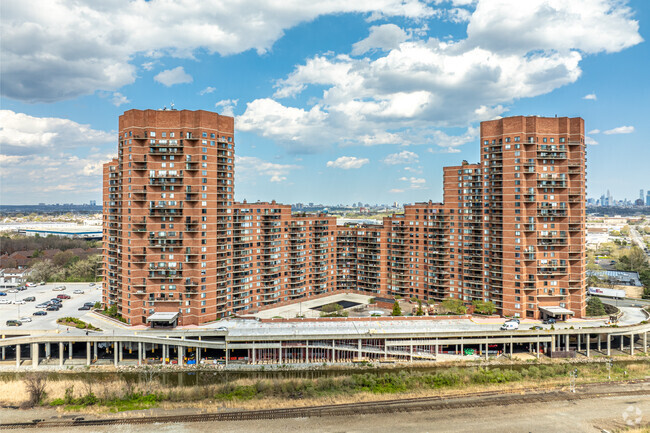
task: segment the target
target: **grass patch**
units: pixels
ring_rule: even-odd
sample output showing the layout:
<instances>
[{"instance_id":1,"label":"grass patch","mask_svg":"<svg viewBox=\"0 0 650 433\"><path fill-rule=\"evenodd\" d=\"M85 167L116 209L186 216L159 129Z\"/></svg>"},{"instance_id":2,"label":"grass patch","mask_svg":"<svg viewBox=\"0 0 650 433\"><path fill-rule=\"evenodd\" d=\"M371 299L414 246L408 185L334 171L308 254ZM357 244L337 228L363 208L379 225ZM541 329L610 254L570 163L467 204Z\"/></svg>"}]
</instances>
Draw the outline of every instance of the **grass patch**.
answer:
<instances>
[{"instance_id":1,"label":"grass patch","mask_svg":"<svg viewBox=\"0 0 650 433\"><path fill-rule=\"evenodd\" d=\"M94 326L77 318L71 317L65 317L57 319L56 323L64 326L73 327L80 329L85 329L95 331L101 331L101 329Z\"/></svg>"}]
</instances>

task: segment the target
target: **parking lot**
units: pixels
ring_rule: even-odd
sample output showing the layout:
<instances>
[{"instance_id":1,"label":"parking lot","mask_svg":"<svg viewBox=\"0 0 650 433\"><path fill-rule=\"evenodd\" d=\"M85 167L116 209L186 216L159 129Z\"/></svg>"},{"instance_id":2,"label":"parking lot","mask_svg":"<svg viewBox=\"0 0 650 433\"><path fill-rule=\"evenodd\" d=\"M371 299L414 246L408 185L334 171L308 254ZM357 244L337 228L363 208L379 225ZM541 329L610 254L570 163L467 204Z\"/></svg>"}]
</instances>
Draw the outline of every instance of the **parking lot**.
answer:
<instances>
[{"instance_id":1,"label":"parking lot","mask_svg":"<svg viewBox=\"0 0 650 433\"><path fill-rule=\"evenodd\" d=\"M89 312L77 309L87 302L101 302L101 286L98 282L94 287L90 287L90 283L50 283L42 286L30 287L17 293L9 293L2 289L8 296L0 296L1 300L22 300L31 296L36 297L35 301L22 304L0 304L0 330L4 329L57 330L56 320L61 317L80 317ZM71 299L62 300L62 308L58 311L47 311L47 316L33 316L33 312L45 310L36 308L37 305L56 297L60 294L68 295ZM18 320L22 317L30 317L33 321L24 323L19 327L6 327L6 321L11 319ZM53 289L60 286L66 286L66 291L54 291ZM83 290L85 294L72 294L75 289Z\"/></svg>"}]
</instances>

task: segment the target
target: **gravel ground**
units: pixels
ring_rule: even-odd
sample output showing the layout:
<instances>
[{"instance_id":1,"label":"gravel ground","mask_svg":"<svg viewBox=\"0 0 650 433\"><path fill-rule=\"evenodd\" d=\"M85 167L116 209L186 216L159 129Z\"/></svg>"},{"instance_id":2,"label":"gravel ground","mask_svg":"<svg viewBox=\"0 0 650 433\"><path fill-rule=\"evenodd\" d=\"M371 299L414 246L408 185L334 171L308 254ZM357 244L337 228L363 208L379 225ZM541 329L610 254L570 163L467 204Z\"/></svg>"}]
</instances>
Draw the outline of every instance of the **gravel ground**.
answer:
<instances>
[{"instance_id":1,"label":"gravel ground","mask_svg":"<svg viewBox=\"0 0 650 433\"><path fill-rule=\"evenodd\" d=\"M187 423L123 426L118 427L122 433L175 432L227 431L234 433L266 433L280 431L284 433L312 431L325 432L375 433L379 431L420 432L499 433L518 432L553 432L600 433L604 430L611 431L624 427L627 421L633 422L650 423L650 395L644 396L612 397L569 402L563 401L505 406L498 406L404 413L362 415L351 417L312 418L209 423ZM31 411L0 409L0 422L15 422L37 418L50 419L58 415L56 411L49 409L38 409ZM98 427L42 429L38 431L60 433L65 431L104 432L115 432L116 426ZM121 415L138 417L157 412L153 410Z\"/></svg>"}]
</instances>

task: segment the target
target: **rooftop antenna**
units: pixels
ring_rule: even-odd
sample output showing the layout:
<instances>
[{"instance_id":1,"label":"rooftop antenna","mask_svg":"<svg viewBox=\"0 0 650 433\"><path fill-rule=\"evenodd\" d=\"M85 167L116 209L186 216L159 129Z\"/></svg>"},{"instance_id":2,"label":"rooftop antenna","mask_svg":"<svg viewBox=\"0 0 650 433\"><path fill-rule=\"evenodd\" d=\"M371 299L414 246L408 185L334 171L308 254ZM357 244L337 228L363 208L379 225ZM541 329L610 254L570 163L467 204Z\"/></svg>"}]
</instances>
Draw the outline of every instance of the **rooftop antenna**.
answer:
<instances>
[{"instance_id":1,"label":"rooftop antenna","mask_svg":"<svg viewBox=\"0 0 650 433\"><path fill-rule=\"evenodd\" d=\"M174 104L175 103L171 102L171 110L174 110Z\"/></svg>"}]
</instances>

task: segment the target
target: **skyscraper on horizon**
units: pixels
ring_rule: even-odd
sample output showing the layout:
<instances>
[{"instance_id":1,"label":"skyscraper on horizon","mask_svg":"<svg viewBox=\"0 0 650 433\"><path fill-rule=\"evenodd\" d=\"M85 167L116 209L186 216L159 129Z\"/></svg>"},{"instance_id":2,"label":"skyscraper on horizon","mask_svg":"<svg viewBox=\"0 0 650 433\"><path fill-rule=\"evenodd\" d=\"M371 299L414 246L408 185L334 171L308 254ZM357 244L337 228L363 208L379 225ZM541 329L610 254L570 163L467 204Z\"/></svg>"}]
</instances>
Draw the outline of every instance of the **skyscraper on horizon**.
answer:
<instances>
[{"instance_id":1,"label":"skyscraper on horizon","mask_svg":"<svg viewBox=\"0 0 650 433\"><path fill-rule=\"evenodd\" d=\"M346 290L376 296L399 296L439 302L448 298L493 302L501 315L527 317L574 314L581 318L585 312L585 164L584 121L579 118L550 118L517 116L481 123L481 162L444 168L444 203L422 202L404 206L405 213L385 218L382 224L336 224L336 219L323 214L292 215L290 206L271 202L234 202L234 118L200 110L129 110L119 117L118 157L104 166L104 274L102 303L115 309L129 323L201 324L234 314L247 314L277 305Z\"/></svg>"}]
</instances>

